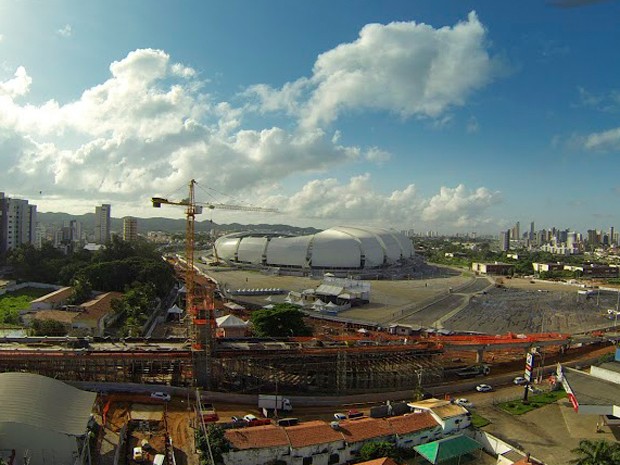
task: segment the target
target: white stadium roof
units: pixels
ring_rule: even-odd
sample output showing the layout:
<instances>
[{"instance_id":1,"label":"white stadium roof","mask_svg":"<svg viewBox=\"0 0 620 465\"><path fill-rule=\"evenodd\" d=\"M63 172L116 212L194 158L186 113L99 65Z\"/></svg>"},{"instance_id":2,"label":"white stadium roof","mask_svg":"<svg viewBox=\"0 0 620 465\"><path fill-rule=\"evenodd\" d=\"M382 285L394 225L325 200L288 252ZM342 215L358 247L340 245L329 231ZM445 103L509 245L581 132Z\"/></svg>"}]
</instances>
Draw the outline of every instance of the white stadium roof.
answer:
<instances>
[{"instance_id":1,"label":"white stadium roof","mask_svg":"<svg viewBox=\"0 0 620 465\"><path fill-rule=\"evenodd\" d=\"M218 258L227 262L296 268L343 269L360 269L375 268L396 263L398 260L414 257L413 245L410 239L396 231L380 228L340 226L325 230L313 235L293 237L286 236L280 237L274 234L244 233L236 233L221 237L216 242L214 248Z\"/></svg>"}]
</instances>

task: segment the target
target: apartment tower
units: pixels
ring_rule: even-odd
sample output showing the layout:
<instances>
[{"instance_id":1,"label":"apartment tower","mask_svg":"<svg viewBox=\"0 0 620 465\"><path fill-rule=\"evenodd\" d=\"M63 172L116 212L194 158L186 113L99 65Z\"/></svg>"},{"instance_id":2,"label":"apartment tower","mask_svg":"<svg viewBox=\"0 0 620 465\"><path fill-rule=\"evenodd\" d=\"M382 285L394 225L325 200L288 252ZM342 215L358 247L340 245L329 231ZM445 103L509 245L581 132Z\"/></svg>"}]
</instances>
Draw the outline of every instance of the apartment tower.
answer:
<instances>
[{"instance_id":1,"label":"apartment tower","mask_svg":"<svg viewBox=\"0 0 620 465\"><path fill-rule=\"evenodd\" d=\"M102 204L101 206L97 206L95 212L95 219L94 242L100 244L104 244L110 240L111 209L111 204Z\"/></svg>"}]
</instances>

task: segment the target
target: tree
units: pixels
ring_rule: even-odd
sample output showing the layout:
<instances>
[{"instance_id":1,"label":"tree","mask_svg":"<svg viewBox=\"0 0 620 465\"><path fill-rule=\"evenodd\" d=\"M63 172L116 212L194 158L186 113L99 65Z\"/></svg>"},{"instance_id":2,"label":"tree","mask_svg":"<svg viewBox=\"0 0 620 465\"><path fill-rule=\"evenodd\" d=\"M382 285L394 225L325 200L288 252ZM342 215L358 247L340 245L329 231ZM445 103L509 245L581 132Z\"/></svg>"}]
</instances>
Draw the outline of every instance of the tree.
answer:
<instances>
[{"instance_id":1,"label":"tree","mask_svg":"<svg viewBox=\"0 0 620 465\"><path fill-rule=\"evenodd\" d=\"M34 336L63 336L67 335L68 331L64 324L58 321L49 319L41 320L36 319L32 322L32 326L31 326Z\"/></svg>"},{"instance_id":2,"label":"tree","mask_svg":"<svg viewBox=\"0 0 620 465\"><path fill-rule=\"evenodd\" d=\"M359 453L359 458L364 461L368 461L384 457L396 458L400 458L400 452L398 448L393 444L388 442L370 442L363 445Z\"/></svg>"},{"instance_id":3,"label":"tree","mask_svg":"<svg viewBox=\"0 0 620 465\"><path fill-rule=\"evenodd\" d=\"M595 441L585 440L581 440L578 447L570 451L574 454L578 456L578 457L570 461L571 464L576 465L620 465L620 444L616 443L610 443L604 440Z\"/></svg>"},{"instance_id":4,"label":"tree","mask_svg":"<svg viewBox=\"0 0 620 465\"><path fill-rule=\"evenodd\" d=\"M275 304L272 309L263 309L253 312L251 316L251 320L256 334L261 337L278 337L301 336L308 336L312 335L312 331L303 321L303 313L294 306L290 304Z\"/></svg>"},{"instance_id":5,"label":"tree","mask_svg":"<svg viewBox=\"0 0 620 465\"><path fill-rule=\"evenodd\" d=\"M199 451L201 456L200 465L215 465L223 463L223 459L222 454L230 451L231 447L230 442L226 439L223 428L215 424L209 424L207 427L207 432L211 453L216 464L211 463L209 449L206 438L201 429L196 430L196 446Z\"/></svg>"}]
</instances>

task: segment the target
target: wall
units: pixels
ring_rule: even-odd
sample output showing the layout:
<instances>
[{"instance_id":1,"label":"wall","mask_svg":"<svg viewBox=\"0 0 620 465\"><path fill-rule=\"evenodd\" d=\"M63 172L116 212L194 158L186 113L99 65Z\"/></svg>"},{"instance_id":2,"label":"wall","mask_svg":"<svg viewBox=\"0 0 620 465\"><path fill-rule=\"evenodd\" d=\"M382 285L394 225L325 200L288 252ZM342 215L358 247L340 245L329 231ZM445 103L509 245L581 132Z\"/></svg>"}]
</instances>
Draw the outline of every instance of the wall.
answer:
<instances>
[{"instance_id":1,"label":"wall","mask_svg":"<svg viewBox=\"0 0 620 465\"><path fill-rule=\"evenodd\" d=\"M312 465L328 465L330 454L338 454L340 459L337 464L345 464L345 446L344 441L336 441L338 442L325 443L301 448L293 449L291 456L291 465L303 465L303 457L313 457Z\"/></svg>"},{"instance_id":2,"label":"wall","mask_svg":"<svg viewBox=\"0 0 620 465\"><path fill-rule=\"evenodd\" d=\"M288 464L292 463L288 445L270 448L233 451L223 454L224 464L227 465L260 465L277 460L282 460Z\"/></svg>"},{"instance_id":3,"label":"wall","mask_svg":"<svg viewBox=\"0 0 620 465\"><path fill-rule=\"evenodd\" d=\"M620 378L620 373L600 367L592 366L590 372L592 376L615 383L620 385Z\"/></svg>"}]
</instances>

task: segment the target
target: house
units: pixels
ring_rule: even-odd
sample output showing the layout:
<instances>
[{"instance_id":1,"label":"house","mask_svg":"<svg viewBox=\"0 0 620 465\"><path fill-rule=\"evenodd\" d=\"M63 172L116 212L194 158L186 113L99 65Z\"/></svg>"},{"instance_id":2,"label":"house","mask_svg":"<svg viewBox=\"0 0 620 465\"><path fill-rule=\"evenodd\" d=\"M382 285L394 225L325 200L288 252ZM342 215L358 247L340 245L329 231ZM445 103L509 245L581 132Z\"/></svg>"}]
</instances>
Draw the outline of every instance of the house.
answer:
<instances>
[{"instance_id":1,"label":"house","mask_svg":"<svg viewBox=\"0 0 620 465\"><path fill-rule=\"evenodd\" d=\"M67 304L68 299L73 296L73 288L69 287L64 287L36 299L30 302L30 310L33 311L47 310L58 309Z\"/></svg>"},{"instance_id":2,"label":"house","mask_svg":"<svg viewBox=\"0 0 620 465\"><path fill-rule=\"evenodd\" d=\"M285 428L291 449L291 465L304 465L307 463L314 465L328 465L341 463L345 453L345 442L342 434L335 430L323 421L309 421L298 425Z\"/></svg>"},{"instance_id":3,"label":"house","mask_svg":"<svg viewBox=\"0 0 620 465\"><path fill-rule=\"evenodd\" d=\"M339 422L337 427L337 431L341 432L346 443L346 447L343 462L355 460L361 448L368 442L380 442L389 441L394 438L394 432L389 423L382 419L362 418L347 420Z\"/></svg>"},{"instance_id":4,"label":"house","mask_svg":"<svg viewBox=\"0 0 620 465\"><path fill-rule=\"evenodd\" d=\"M229 314L215 319L217 328L216 333L217 337L230 338L246 337L248 332L248 322L245 321L231 314Z\"/></svg>"},{"instance_id":5,"label":"house","mask_svg":"<svg viewBox=\"0 0 620 465\"><path fill-rule=\"evenodd\" d=\"M226 430L225 435L226 439L231 443L232 450L223 454L224 465L258 465L279 460L285 461L288 465L291 454L288 437L284 428L273 425L266 425L246 428Z\"/></svg>"},{"instance_id":6,"label":"house","mask_svg":"<svg viewBox=\"0 0 620 465\"><path fill-rule=\"evenodd\" d=\"M446 400L441 400L433 398L429 399L408 403L409 407L415 412L428 412L441 427L443 431L443 435L448 435L466 428L471 425L471 415L467 409L458 405L452 403Z\"/></svg>"},{"instance_id":7,"label":"house","mask_svg":"<svg viewBox=\"0 0 620 465\"><path fill-rule=\"evenodd\" d=\"M442 436L443 429L429 412L422 412L424 413L410 414L400 416L390 417L385 420L392 428L396 437L396 445L399 447L408 448L434 440Z\"/></svg>"},{"instance_id":8,"label":"house","mask_svg":"<svg viewBox=\"0 0 620 465\"><path fill-rule=\"evenodd\" d=\"M77 317L73 319L72 326L73 329L82 329L87 331L90 335L102 337L108 321L113 314L112 303L113 300L120 300L124 294L117 292L107 292L98 296L93 299L82 304L78 307L80 311Z\"/></svg>"}]
</instances>

